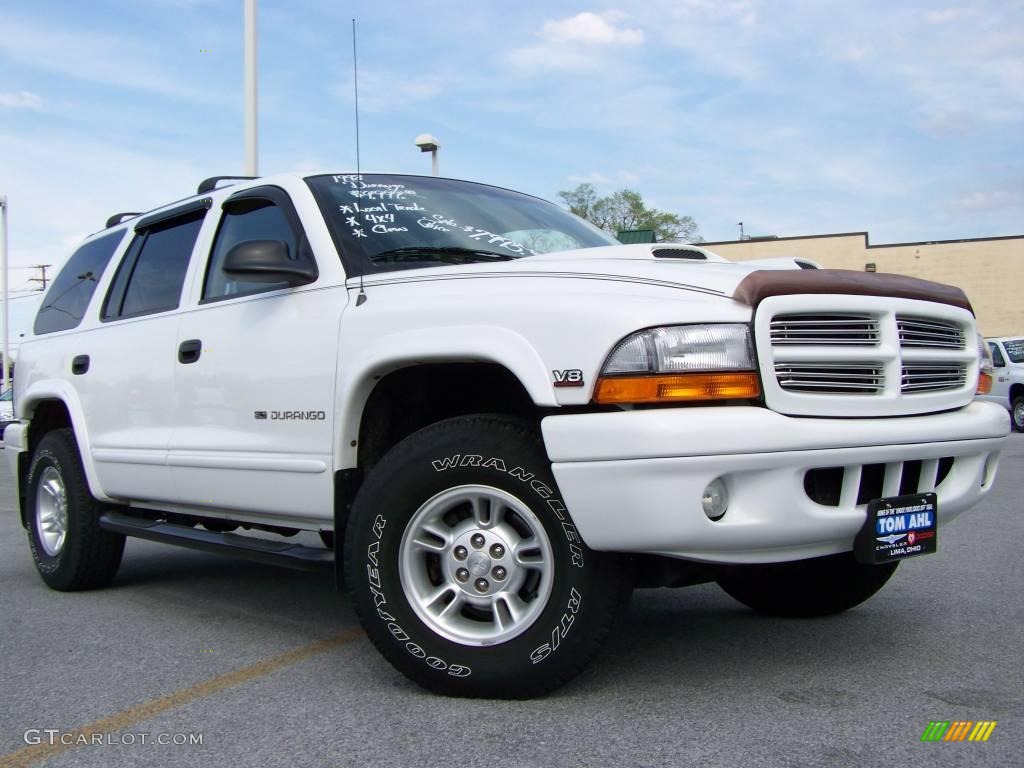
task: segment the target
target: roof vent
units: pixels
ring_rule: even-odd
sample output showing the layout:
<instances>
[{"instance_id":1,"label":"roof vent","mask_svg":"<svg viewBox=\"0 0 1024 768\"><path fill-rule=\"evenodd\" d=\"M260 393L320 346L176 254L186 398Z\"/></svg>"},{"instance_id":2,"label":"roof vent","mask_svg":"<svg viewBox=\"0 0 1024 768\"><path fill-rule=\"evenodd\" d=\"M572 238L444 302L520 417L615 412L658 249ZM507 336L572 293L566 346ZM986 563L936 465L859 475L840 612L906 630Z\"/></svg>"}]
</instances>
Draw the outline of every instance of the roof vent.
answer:
<instances>
[{"instance_id":1,"label":"roof vent","mask_svg":"<svg viewBox=\"0 0 1024 768\"><path fill-rule=\"evenodd\" d=\"M203 194L214 191L221 181L232 181L253 180L259 178L255 176L215 176L203 180L199 185L197 189L197 194Z\"/></svg>"},{"instance_id":2,"label":"roof vent","mask_svg":"<svg viewBox=\"0 0 1024 768\"><path fill-rule=\"evenodd\" d=\"M699 261L708 261L707 255L700 251L686 248L663 248L653 248L652 253L655 258L669 258Z\"/></svg>"}]
</instances>

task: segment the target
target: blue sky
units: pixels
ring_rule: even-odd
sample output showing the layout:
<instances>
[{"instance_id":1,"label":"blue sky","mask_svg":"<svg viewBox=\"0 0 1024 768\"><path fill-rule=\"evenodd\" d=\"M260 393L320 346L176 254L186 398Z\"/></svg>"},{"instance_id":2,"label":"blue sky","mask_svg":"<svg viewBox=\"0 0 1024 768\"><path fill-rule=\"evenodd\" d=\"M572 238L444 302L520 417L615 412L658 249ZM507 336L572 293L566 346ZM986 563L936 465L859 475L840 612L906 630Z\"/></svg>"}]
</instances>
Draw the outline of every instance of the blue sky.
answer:
<instances>
[{"instance_id":1,"label":"blue sky","mask_svg":"<svg viewBox=\"0 0 1024 768\"><path fill-rule=\"evenodd\" d=\"M352 97L350 18L359 23L362 169L427 174L430 160L412 145L424 130L440 137L441 174L509 186L550 199L581 181L592 181L602 194L630 186L656 206L695 217L706 240L734 239L741 219L748 234L793 235L868 229L874 243L990 236L1024 233L1024 2L759 2L755 0L657 0L609 2L329 2L260 0L260 171L351 170L355 163ZM29 288L27 264L60 264L75 243L118 210L142 210L188 194L204 176L242 172L242 0L150 0L146 2L0 1L0 191L10 197L12 288Z\"/></svg>"}]
</instances>

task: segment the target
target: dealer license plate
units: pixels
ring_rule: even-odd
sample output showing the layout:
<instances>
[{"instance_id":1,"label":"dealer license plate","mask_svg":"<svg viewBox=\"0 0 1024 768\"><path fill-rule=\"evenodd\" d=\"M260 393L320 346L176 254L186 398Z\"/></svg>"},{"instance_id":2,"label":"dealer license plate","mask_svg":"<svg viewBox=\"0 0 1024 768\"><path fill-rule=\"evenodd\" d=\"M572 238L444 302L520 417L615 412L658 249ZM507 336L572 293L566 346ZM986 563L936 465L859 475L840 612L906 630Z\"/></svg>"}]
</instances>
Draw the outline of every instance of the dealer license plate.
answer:
<instances>
[{"instance_id":1,"label":"dealer license plate","mask_svg":"<svg viewBox=\"0 0 1024 768\"><path fill-rule=\"evenodd\" d=\"M866 520L855 541L854 553L857 561L868 564L879 564L902 560L910 557L932 553L937 550L937 501L935 493L924 493L877 499L868 503Z\"/></svg>"}]
</instances>

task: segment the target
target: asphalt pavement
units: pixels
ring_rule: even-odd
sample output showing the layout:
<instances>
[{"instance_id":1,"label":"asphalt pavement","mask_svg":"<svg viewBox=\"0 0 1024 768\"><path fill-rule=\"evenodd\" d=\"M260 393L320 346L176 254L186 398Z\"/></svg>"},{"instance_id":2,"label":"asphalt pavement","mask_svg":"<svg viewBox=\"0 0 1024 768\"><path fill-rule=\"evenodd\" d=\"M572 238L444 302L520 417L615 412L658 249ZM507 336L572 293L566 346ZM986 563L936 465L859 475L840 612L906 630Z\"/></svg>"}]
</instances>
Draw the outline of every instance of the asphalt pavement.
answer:
<instances>
[{"instance_id":1,"label":"asphalt pavement","mask_svg":"<svg viewBox=\"0 0 1024 768\"><path fill-rule=\"evenodd\" d=\"M65 595L48 590L36 574L16 513L12 478L3 464L0 479L0 768L18 765L75 766L445 766L498 768L576 766L1018 766L1024 753L1024 611L1024 435L1013 435L989 499L941 531L940 553L906 562L883 591L862 607L826 620L759 619L714 586L639 591L606 651L579 679L545 699L525 702L458 700L433 696L406 681L380 658L360 630L345 594L320 577L129 539L120 573L111 588ZM929 721L997 721L988 742L921 742Z\"/></svg>"}]
</instances>

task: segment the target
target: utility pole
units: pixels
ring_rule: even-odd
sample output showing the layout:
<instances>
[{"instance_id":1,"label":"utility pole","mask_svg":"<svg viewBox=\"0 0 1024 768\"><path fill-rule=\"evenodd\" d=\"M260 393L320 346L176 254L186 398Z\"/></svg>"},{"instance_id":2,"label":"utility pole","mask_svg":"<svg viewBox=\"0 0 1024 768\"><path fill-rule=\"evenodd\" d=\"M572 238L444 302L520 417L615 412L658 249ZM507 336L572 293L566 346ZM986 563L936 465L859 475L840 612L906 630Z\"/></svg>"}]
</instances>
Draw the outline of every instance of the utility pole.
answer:
<instances>
[{"instance_id":1,"label":"utility pole","mask_svg":"<svg viewBox=\"0 0 1024 768\"><path fill-rule=\"evenodd\" d=\"M9 346L9 315L7 237L8 200L6 195L0 195L0 271L2 271L3 325L2 376L0 387L6 388L8 384L10 367Z\"/></svg>"},{"instance_id":2,"label":"utility pole","mask_svg":"<svg viewBox=\"0 0 1024 768\"><path fill-rule=\"evenodd\" d=\"M245 127L244 131L245 157L245 176L258 176L257 111L257 59L256 0L244 0L244 79Z\"/></svg>"},{"instance_id":3,"label":"utility pole","mask_svg":"<svg viewBox=\"0 0 1024 768\"><path fill-rule=\"evenodd\" d=\"M40 291L45 292L48 282L49 282L46 270L52 266L48 264L42 264L40 265L32 265L30 269L39 269L41 272L41 277L37 278L29 278L28 281L41 283Z\"/></svg>"}]
</instances>

